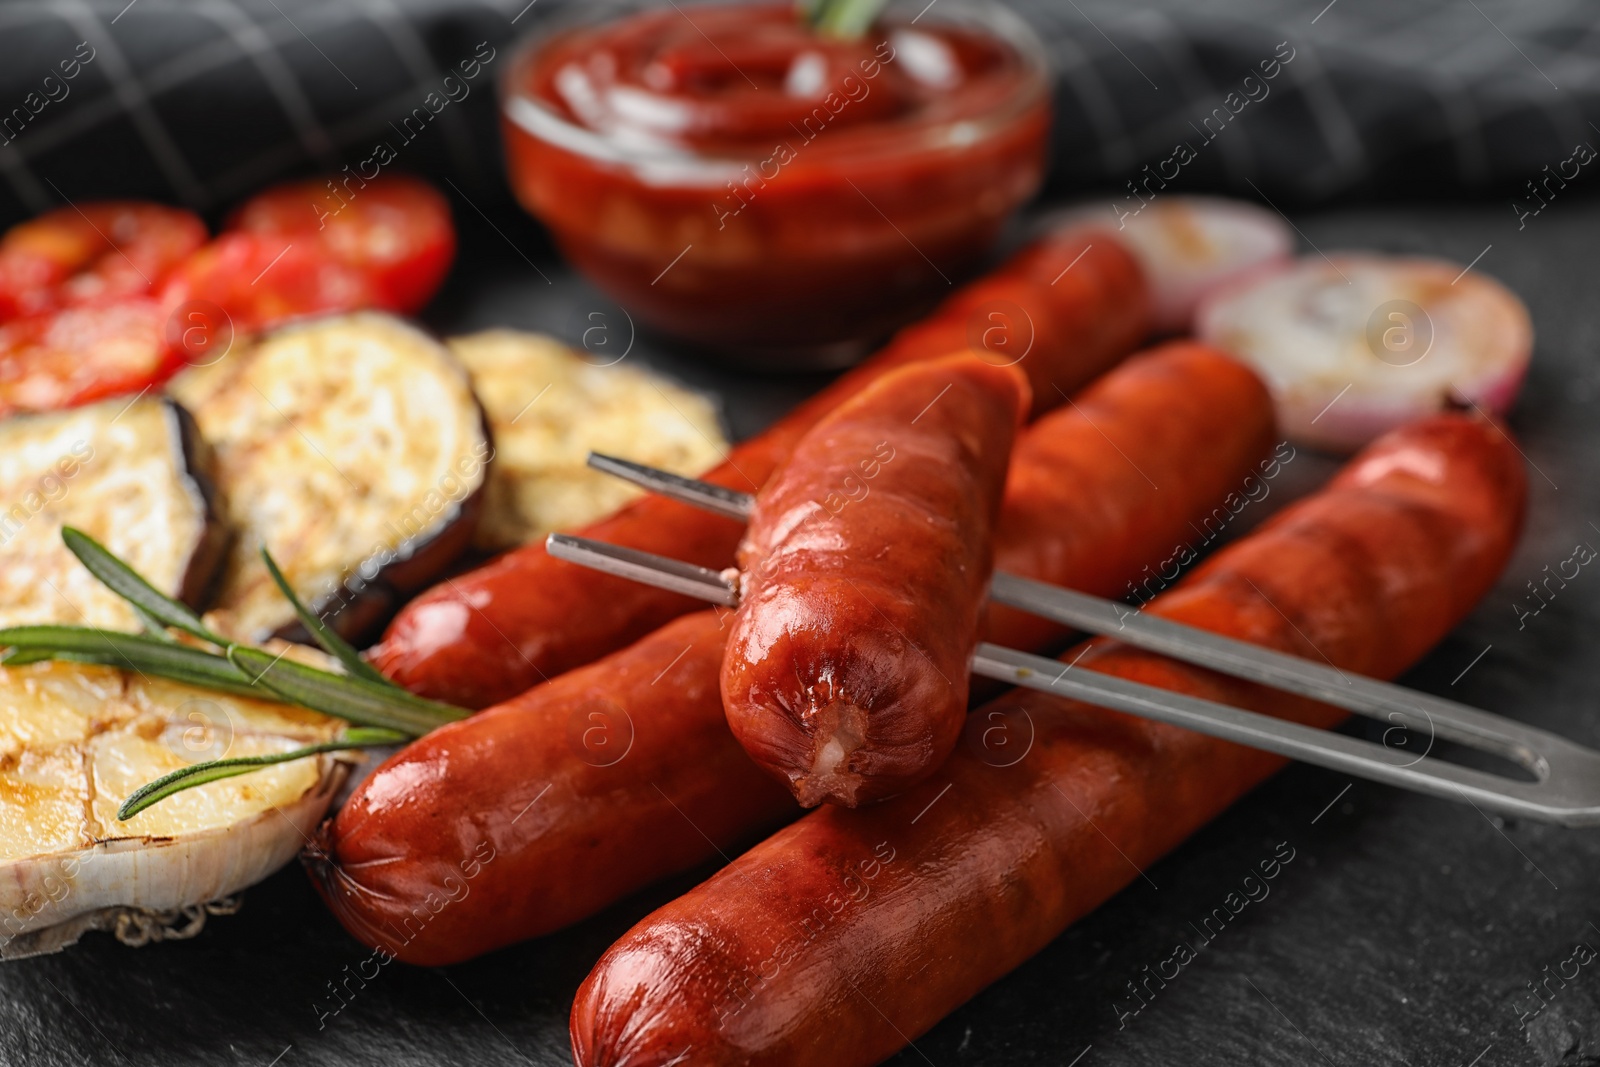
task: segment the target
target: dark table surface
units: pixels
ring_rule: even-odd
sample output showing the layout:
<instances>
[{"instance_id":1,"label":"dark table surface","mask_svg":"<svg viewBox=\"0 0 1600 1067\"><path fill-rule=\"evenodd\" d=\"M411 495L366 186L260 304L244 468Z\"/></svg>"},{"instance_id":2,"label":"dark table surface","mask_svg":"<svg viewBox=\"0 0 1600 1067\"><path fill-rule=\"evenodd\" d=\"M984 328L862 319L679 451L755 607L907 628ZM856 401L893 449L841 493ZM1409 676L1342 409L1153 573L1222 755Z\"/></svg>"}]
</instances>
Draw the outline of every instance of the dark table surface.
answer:
<instances>
[{"instance_id":1,"label":"dark table surface","mask_svg":"<svg viewBox=\"0 0 1600 1067\"><path fill-rule=\"evenodd\" d=\"M1508 820L1298 765L1263 786L1034 958L918 1039L894 1064L1202 1065L1297 1064L1507 1067L1600 1064L1600 960L1585 966L1544 1004L1529 991L1585 943L1600 950L1600 833ZM239 915L213 918L198 938L132 949L96 933L63 954L0 965L0 1064L277 1065L569 1064L566 1018L574 991L598 955L635 920L709 872L683 876L556 936L437 971L389 965L334 1017L320 1018L332 984L369 955L327 914L300 870L290 867L247 893ZM1364 247L1473 260L1528 301L1539 336L1530 380L1512 421L1530 463L1530 516L1523 543L1500 583L1472 617L1405 679L1408 684L1547 727L1599 747L1600 574L1584 572L1523 627L1513 609L1527 582L1586 542L1600 547L1600 306L1593 277L1600 260L1600 204L1571 200L1518 229L1504 204L1367 207L1296 216L1307 250ZM502 233L469 233L464 259L428 319L442 331L508 325L573 334L588 312L612 307L560 267L532 228L510 221ZM817 379L759 378L710 369L641 336L629 358L721 394L734 435L746 436L817 384ZM1167 957L1264 857L1294 851L1266 898L1250 904L1136 1015L1125 985ZM1313 456L1290 466L1272 505L1315 486L1335 464Z\"/></svg>"}]
</instances>

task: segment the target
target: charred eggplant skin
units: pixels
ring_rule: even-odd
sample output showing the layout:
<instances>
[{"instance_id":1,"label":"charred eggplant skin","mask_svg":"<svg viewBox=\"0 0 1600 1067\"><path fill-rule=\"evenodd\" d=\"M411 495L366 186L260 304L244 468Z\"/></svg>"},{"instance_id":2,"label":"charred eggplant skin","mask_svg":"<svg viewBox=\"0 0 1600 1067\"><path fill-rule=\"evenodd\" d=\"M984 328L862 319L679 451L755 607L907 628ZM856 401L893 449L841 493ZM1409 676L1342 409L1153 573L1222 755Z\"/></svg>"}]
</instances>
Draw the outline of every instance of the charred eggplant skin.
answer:
<instances>
[{"instance_id":1,"label":"charred eggplant skin","mask_svg":"<svg viewBox=\"0 0 1600 1067\"><path fill-rule=\"evenodd\" d=\"M217 453L219 478L236 536L213 606L217 629L250 642L276 635L304 641L305 635L262 565L257 546L269 547L297 594L345 638L360 644L410 595L437 578L472 541L494 455L489 425L464 365L440 340L408 322L380 312L360 312L299 321L271 332L224 360L175 379L170 390L192 408L201 431Z\"/></svg>"},{"instance_id":2,"label":"charred eggplant skin","mask_svg":"<svg viewBox=\"0 0 1600 1067\"><path fill-rule=\"evenodd\" d=\"M201 435L193 414L171 397L163 397L158 401L167 406L174 425L173 439L179 454L179 468L186 473L193 492L208 518L204 533L196 545L177 593L178 599L196 610L207 608L232 540L232 533L222 519L226 506L217 483L214 451Z\"/></svg>"},{"instance_id":3,"label":"charred eggplant skin","mask_svg":"<svg viewBox=\"0 0 1600 1067\"><path fill-rule=\"evenodd\" d=\"M0 548L0 624L76 623L120 629L136 628L138 620L123 601L92 579L59 539L63 525L81 528L130 561L162 592L203 611L229 540L216 480L214 458L187 411L167 397L117 398L65 411L26 415L0 421Z\"/></svg>"},{"instance_id":4,"label":"charred eggplant skin","mask_svg":"<svg viewBox=\"0 0 1600 1067\"><path fill-rule=\"evenodd\" d=\"M311 608L339 635L361 647L376 639L396 611L412 596L432 583L471 547L485 508L488 473L496 455L488 421L479 408L482 441L473 475L478 486L450 509L446 521L394 551L382 550L358 564L337 592L313 601ZM282 627L273 635L299 643L311 643L311 637L297 621ZM372 572L371 581L362 577Z\"/></svg>"},{"instance_id":5,"label":"charred eggplant skin","mask_svg":"<svg viewBox=\"0 0 1600 1067\"><path fill-rule=\"evenodd\" d=\"M373 554L350 569L349 576L334 593L313 599L310 606L324 622L345 639L362 648L372 643L407 600L443 576L471 547L486 506L487 472L496 455L487 420L482 420L482 457L476 489L451 507L441 523L393 551L387 549ZM277 629L273 636L303 644L313 643L310 636L296 620Z\"/></svg>"}]
</instances>

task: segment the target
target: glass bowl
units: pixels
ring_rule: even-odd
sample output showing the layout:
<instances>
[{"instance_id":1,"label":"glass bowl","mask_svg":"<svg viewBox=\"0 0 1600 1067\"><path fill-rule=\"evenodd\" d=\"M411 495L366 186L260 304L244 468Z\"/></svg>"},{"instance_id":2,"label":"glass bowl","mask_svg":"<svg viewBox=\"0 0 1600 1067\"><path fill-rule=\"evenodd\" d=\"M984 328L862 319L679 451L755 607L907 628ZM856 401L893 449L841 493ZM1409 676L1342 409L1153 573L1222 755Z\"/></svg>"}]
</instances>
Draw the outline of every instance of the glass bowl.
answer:
<instances>
[{"instance_id":1,"label":"glass bowl","mask_svg":"<svg viewBox=\"0 0 1600 1067\"><path fill-rule=\"evenodd\" d=\"M866 38L848 44L803 30L791 3L700 2L666 6L634 0L600 0L549 24L518 46L499 85L510 183L523 206L546 225L571 264L639 320L739 364L770 369L820 368L851 363L898 326L920 315L981 261L1016 208L1035 193L1043 177L1050 120L1049 76L1042 47L1027 26L1002 6L968 0L890 3Z\"/></svg>"}]
</instances>

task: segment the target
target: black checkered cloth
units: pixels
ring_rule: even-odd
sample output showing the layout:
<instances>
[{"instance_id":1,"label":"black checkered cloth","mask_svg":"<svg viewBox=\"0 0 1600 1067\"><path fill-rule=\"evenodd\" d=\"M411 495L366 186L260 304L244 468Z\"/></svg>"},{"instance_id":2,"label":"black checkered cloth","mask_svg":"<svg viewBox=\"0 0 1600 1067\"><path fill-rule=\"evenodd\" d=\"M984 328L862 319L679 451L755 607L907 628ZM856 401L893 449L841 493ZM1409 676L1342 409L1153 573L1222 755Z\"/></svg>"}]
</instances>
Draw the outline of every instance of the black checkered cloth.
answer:
<instances>
[{"instance_id":1,"label":"black checkered cloth","mask_svg":"<svg viewBox=\"0 0 1600 1067\"><path fill-rule=\"evenodd\" d=\"M1157 167L1172 175L1179 142L1193 151L1169 188L1264 197L1283 207L1354 198L1512 195L1600 135L1600 9L1587 0L1009 0L1046 42L1057 76L1052 193L1123 192ZM492 56L420 136L401 145L397 167L428 175L489 215L510 206L499 151L494 85L516 38L573 0L8 0L0 4L0 224L74 200L113 195L182 203L215 217L271 179L358 164L406 116L465 62Z\"/></svg>"}]
</instances>

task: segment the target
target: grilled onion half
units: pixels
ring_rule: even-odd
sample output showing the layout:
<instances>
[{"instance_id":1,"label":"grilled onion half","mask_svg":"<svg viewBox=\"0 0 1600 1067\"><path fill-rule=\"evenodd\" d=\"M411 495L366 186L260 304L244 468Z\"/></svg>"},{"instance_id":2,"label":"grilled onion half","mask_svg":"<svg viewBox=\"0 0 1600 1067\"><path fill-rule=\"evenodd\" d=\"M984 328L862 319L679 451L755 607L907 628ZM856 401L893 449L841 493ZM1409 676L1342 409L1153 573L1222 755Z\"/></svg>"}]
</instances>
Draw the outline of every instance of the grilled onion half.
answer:
<instances>
[{"instance_id":1,"label":"grilled onion half","mask_svg":"<svg viewBox=\"0 0 1600 1067\"><path fill-rule=\"evenodd\" d=\"M211 907L287 864L322 817L343 777L343 765L336 756L312 756L211 783L175 795L122 823L117 808L137 787L198 760L279 752L336 737L344 724L298 708L228 696L112 668L64 662L0 669L0 960L60 949L91 929L110 929L132 943L196 933Z\"/></svg>"}]
</instances>

